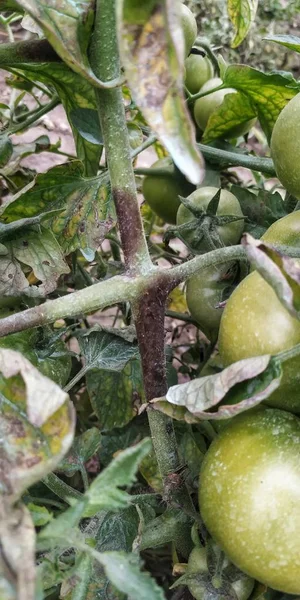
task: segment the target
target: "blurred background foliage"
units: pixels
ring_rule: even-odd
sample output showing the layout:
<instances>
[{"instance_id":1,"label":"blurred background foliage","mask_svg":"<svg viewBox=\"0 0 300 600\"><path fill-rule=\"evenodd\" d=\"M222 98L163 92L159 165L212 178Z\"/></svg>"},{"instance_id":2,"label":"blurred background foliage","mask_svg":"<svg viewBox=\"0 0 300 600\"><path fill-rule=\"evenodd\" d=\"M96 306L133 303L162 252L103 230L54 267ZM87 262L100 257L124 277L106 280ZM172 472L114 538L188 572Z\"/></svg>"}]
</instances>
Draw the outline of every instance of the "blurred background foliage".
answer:
<instances>
[{"instance_id":1,"label":"blurred background foliage","mask_svg":"<svg viewBox=\"0 0 300 600\"><path fill-rule=\"evenodd\" d=\"M234 50L229 47L233 34L232 27L228 17L226 0L187 0L186 3L197 17L200 34L208 39L215 47L219 48L224 58L230 62L239 62L246 63L253 67L268 71L275 69L292 71L296 78L300 77L300 60L298 55L263 39L267 34L287 34L300 36L300 0L259 0L257 15L253 26L246 39L239 48Z\"/></svg>"}]
</instances>

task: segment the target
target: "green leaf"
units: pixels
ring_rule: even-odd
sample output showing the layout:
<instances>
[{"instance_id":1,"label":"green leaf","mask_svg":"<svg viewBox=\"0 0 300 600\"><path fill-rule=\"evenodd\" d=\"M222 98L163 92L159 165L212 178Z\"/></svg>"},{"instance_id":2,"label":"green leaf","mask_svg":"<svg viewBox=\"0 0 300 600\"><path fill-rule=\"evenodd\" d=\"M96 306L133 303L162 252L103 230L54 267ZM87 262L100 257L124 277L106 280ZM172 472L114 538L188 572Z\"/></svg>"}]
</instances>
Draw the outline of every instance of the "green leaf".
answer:
<instances>
[{"instance_id":1,"label":"green leaf","mask_svg":"<svg viewBox=\"0 0 300 600\"><path fill-rule=\"evenodd\" d=\"M279 192L272 193L265 190L252 191L248 189L242 188L239 186L235 185L231 187L232 193L237 197L240 203L243 215L247 217L245 225L245 230L250 233L254 238L260 238L270 225L287 214L286 206Z\"/></svg>"},{"instance_id":2,"label":"green leaf","mask_svg":"<svg viewBox=\"0 0 300 600\"><path fill-rule=\"evenodd\" d=\"M114 586L133 600L166 600L163 591L146 571L141 571L138 557L133 554L126 554L122 552L113 552L99 553L90 548L89 552L104 568L107 576Z\"/></svg>"},{"instance_id":3,"label":"green leaf","mask_svg":"<svg viewBox=\"0 0 300 600\"><path fill-rule=\"evenodd\" d=\"M79 108L71 110L69 114L70 121L80 134L83 138L92 144L103 146L103 140L99 120L98 112L95 110L87 108Z\"/></svg>"},{"instance_id":4,"label":"green leaf","mask_svg":"<svg viewBox=\"0 0 300 600\"><path fill-rule=\"evenodd\" d=\"M94 74L88 62L88 48L94 17L94 4L92 0L73 0L71 1L59 0L29 0L17 0L18 5L27 12L40 26L43 30L45 35L57 53L70 68L84 77L93 85L99 87L111 87L114 82L104 83L98 80Z\"/></svg>"},{"instance_id":5,"label":"green leaf","mask_svg":"<svg viewBox=\"0 0 300 600\"><path fill-rule=\"evenodd\" d=\"M102 241L108 229L114 225L111 214L110 189L108 183L108 178L106 174L91 178L83 178L82 173L82 165L78 161L54 167L47 172L38 175L33 183L13 197L9 204L5 205L0 212L0 220L5 224L26 217L33 217L48 212L49 216L48 223L66 255L78 248L86 248L97 249ZM58 211L62 211L57 215L50 215L51 211Z\"/></svg>"},{"instance_id":6,"label":"green leaf","mask_svg":"<svg viewBox=\"0 0 300 600\"><path fill-rule=\"evenodd\" d=\"M61 471L70 476L83 468L85 463L92 457L94 456L99 449L101 444L101 435L99 431L96 427L87 430L75 438L71 448L68 453L59 464L56 470Z\"/></svg>"},{"instance_id":7,"label":"green leaf","mask_svg":"<svg viewBox=\"0 0 300 600\"><path fill-rule=\"evenodd\" d=\"M0 348L0 371L3 375L0 379L0 427L2 443L2 466L0 484L1 493L5 493L10 502L14 502L22 495L26 488L53 470L70 447L73 439L75 420L73 405L69 402L68 395L64 392L52 381L43 375L25 358L19 352Z\"/></svg>"},{"instance_id":8,"label":"green leaf","mask_svg":"<svg viewBox=\"0 0 300 600\"><path fill-rule=\"evenodd\" d=\"M251 100L251 99L241 92L226 95L220 107L213 112L210 117L203 136L203 143L209 143L214 140L223 136L235 127L248 121L256 116L256 109Z\"/></svg>"},{"instance_id":9,"label":"green leaf","mask_svg":"<svg viewBox=\"0 0 300 600\"><path fill-rule=\"evenodd\" d=\"M291 50L293 50L298 53L300 53L300 39L298 36L292 35L287 35L281 34L275 35L274 33L263 38L264 40L274 42L286 47Z\"/></svg>"},{"instance_id":10,"label":"green leaf","mask_svg":"<svg viewBox=\"0 0 300 600\"><path fill-rule=\"evenodd\" d=\"M110 371L102 369L93 370L88 372L86 378L87 388L92 406L99 420L99 425L102 430L108 430L126 425L137 413L139 407L144 401L144 390L143 386L141 365L139 359L134 358L125 365L122 371Z\"/></svg>"},{"instance_id":11,"label":"green leaf","mask_svg":"<svg viewBox=\"0 0 300 600\"><path fill-rule=\"evenodd\" d=\"M300 88L299 83L295 81L291 76L287 77L278 73L271 73L267 74L247 66L243 65L231 65L226 69L224 77L224 84L228 87L233 88L245 94L256 108L261 125L269 140L270 138L274 124L279 114L286 104L292 98L299 92Z\"/></svg>"},{"instance_id":12,"label":"green leaf","mask_svg":"<svg viewBox=\"0 0 300 600\"><path fill-rule=\"evenodd\" d=\"M94 89L89 82L73 71L64 63L24 64L12 64L9 66L14 67L14 72L18 71L20 75L24 74L33 81L38 81L54 87L63 104L68 119L72 128L74 138L78 157L86 166L85 176L95 176L97 172L102 151L102 146L88 139L86 125L82 126L83 113L85 116L86 123L88 110L89 116L93 115L93 120L92 124L95 129L94 134L95 136L100 129L95 93ZM77 117L80 110L81 122L81 126L79 130L77 127L80 123L73 120L75 114ZM10 67L6 67L8 71Z\"/></svg>"},{"instance_id":13,"label":"green leaf","mask_svg":"<svg viewBox=\"0 0 300 600\"><path fill-rule=\"evenodd\" d=\"M213 420L228 419L257 405L269 396L273 391L279 387L282 372L280 367L275 359L268 355L244 359L232 364L219 373L198 378L188 382L171 387L168 391L165 399L153 400L153 406L172 417L179 420L184 420L189 423L196 423L200 420Z\"/></svg>"},{"instance_id":14,"label":"green leaf","mask_svg":"<svg viewBox=\"0 0 300 600\"><path fill-rule=\"evenodd\" d=\"M152 129L170 153L175 163L178 167L192 183L199 184L203 177L203 162L196 148L194 128L190 119L183 93L183 79L184 45L183 33L180 24L180 3L175 3L171 0L152 0L141 5L134 0L117 0L117 27L119 35L119 44L129 86L136 103Z\"/></svg>"},{"instance_id":15,"label":"green leaf","mask_svg":"<svg viewBox=\"0 0 300 600\"><path fill-rule=\"evenodd\" d=\"M131 485L135 480L138 467L143 458L151 450L151 441L146 438L140 443L121 452L99 476L93 481L85 495L88 505L85 511L85 516L92 516L101 510L119 510L127 507L130 502L130 497L128 493L119 488Z\"/></svg>"},{"instance_id":16,"label":"green leaf","mask_svg":"<svg viewBox=\"0 0 300 600\"><path fill-rule=\"evenodd\" d=\"M258 5L258 0L227 0L227 7L229 16L233 25L235 29L235 36L231 44L231 47L234 48L238 47L246 37L251 26L255 18L256 13Z\"/></svg>"},{"instance_id":17,"label":"green leaf","mask_svg":"<svg viewBox=\"0 0 300 600\"><path fill-rule=\"evenodd\" d=\"M112 371L122 371L130 359L139 356L138 346L125 341L122 337L99 329L94 328L77 336L80 348L80 351L84 358L85 362L85 369L100 369Z\"/></svg>"},{"instance_id":18,"label":"green leaf","mask_svg":"<svg viewBox=\"0 0 300 600\"><path fill-rule=\"evenodd\" d=\"M37 505L33 503L29 503L28 505L27 503L27 508L30 512L33 523L36 527L44 526L52 520L53 516L44 506Z\"/></svg>"}]
</instances>

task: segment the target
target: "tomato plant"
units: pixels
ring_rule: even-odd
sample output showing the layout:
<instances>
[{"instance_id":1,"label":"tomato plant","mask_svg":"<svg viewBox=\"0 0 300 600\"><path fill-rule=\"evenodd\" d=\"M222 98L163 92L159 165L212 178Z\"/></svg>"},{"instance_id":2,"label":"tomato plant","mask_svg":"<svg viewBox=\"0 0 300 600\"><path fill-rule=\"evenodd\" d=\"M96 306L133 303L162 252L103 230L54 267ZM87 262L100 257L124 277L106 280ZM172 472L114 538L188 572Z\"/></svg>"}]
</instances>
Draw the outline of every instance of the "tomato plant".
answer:
<instances>
[{"instance_id":1,"label":"tomato plant","mask_svg":"<svg viewBox=\"0 0 300 600\"><path fill-rule=\"evenodd\" d=\"M256 414L239 416L223 431L209 449L201 471L199 498L201 514L208 529L234 563L251 576L273 588L287 593L298 594L300 589L299 570L298 566L300 517L299 506L300 475L297 445L300 439L300 422L298 418L286 412L273 409L267 409Z\"/></svg>"},{"instance_id":2,"label":"tomato plant","mask_svg":"<svg viewBox=\"0 0 300 600\"><path fill-rule=\"evenodd\" d=\"M1 89L0 118L0 425L1 437L0 500L0 600L89 600L129 598L133 600L174 600L189 594L202 600L284 600L287 593L299 594L299 468L296 459L299 453L299 406L300 306L298 174L299 153L297 108L300 84L293 73L281 71L287 52L300 52L300 39L272 34L258 46L277 43L282 56L271 72L263 72L257 48L248 61L255 21L256 2L228 0L224 9L224 41L233 36L230 51L206 36L214 17L213 7L197 11L197 2L108 0L2 0L0 12L0 51Z\"/></svg>"}]
</instances>

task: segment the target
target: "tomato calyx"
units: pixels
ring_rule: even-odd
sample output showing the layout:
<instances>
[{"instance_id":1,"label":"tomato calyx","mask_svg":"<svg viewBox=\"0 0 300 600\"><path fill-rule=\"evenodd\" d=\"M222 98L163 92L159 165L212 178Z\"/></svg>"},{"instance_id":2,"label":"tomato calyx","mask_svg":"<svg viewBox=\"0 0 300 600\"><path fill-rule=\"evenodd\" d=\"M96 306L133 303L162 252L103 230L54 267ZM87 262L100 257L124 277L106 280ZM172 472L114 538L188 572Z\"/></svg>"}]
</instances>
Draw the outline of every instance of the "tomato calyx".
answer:
<instances>
[{"instance_id":1,"label":"tomato calyx","mask_svg":"<svg viewBox=\"0 0 300 600\"><path fill-rule=\"evenodd\" d=\"M217 215L221 194L220 188L208 205L206 211L198 207L188 198L179 196L180 202L193 214L194 219L180 225L169 227L164 236L164 242L167 246L170 240L176 237L182 241L193 254L201 254L224 246L217 228L223 227L237 221L244 220L244 216L228 215ZM188 241L191 236L193 240L192 244ZM192 236L186 235L192 232Z\"/></svg>"},{"instance_id":2,"label":"tomato calyx","mask_svg":"<svg viewBox=\"0 0 300 600\"><path fill-rule=\"evenodd\" d=\"M219 546L210 539L205 546L197 545L191 552L186 572L174 583L171 590L182 585L187 585L191 593L196 600L207 600L210 598L232 600L245 600L250 594L253 588L254 581L229 562L227 558Z\"/></svg>"}]
</instances>

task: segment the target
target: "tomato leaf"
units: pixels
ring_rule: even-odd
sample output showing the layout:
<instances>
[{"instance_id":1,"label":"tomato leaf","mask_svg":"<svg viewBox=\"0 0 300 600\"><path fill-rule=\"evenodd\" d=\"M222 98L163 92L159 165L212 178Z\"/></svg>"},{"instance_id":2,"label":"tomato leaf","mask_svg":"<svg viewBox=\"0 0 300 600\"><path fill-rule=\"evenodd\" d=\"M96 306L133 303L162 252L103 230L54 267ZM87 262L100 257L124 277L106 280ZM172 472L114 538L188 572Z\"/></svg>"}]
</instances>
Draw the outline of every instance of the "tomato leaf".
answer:
<instances>
[{"instance_id":1,"label":"tomato leaf","mask_svg":"<svg viewBox=\"0 0 300 600\"><path fill-rule=\"evenodd\" d=\"M203 143L208 143L223 136L233 128L253 118L257 115L257 110L251 99L241 92L226 95L220 107L213 112L208 121L203 137Z\"/></svg>"},{"instance_id":2,"label":"tomato leaf","mask_svg":"<svg viewBox=\"0 0 300 600\"><path fill-rule=\"evenodd\" d=\"M15 508L11 508L1 501L0 506L1 521L0 528L0 541L1 545L0 566L0 586L1 600L16 600L20 597L19 592L22 591L22 595L25 600L35 598L35 530L30 513L24 505L19 505Z\"/></svg>"},{"instance_id":3,"label":"tomato leaf","mask_svg":"<svg viewBox=\"0 0 300 600\"><path fill-rule=\"evenodd\" d=\"M233 25L235 29L235 35L231 45L232 48L236 48L240 45L247 35L250 28L255 18L258 5L258 0L227 0L227 7L229 16Z\"/></svg>"},{"instance_id":4,"label":"tomato leaf","mask_svg":"<svg viewBox=\"0 0 300 600\"><path fill-rule=\"evenodd\" d=\"M273 34L265 37L264 40L274 42L286 47L291 50L293 50L298 53L300 53L300 38L297 36L293 35L277 34L278 35Z\"/></svg>"},{"instance_id":5,"label":"tomato leaf","mask_svg":"<svg viewBox=\"0 0 300 600\"><path fill-rule=\"evenodd\" d=\"M96 427L87 430L75 438L70 450L59 464L56 471L63 472L69 476L74 475L77 471L81 471L87 461L96 454L101 445L101 435L99 431Z\"/></svg>"},{"instance_id":6,"label":"tomato leaf","mask_svg":"<svg viewBox=\"0 0 300 600\"><path fill-rule=\"evenodd\" d=\"M100 144L100 126L96 102L95 91L88 81L73 71L65 63L45 63L41 65L33 63L29 64L11 63L9 67L14 67L14 72L24 73L26 77L33 81L38 81L54 87L63 105L73 133L78 157L82 161L85 166L85 176L93 176L97 174L102 148ZM93 115L92 120L92 125L87 127L87 117ZM91 126L94 129L91 138ZM8 65L5 69L9 70Z\"/></svg>"},{"instance_id":7,"label":"tomato leaf","mask_svg":"<svg viewBox=\"0 0 300 600\"><path fill-rule=\"evenodd\" d=\"M96 327L83 333L79 332L77 336L81 352L84 357L86 370L97 369L113 371L122 371L126 365L133 357L137 357L139 353L137 345L128 342L119 336Z\"/></svg>"},{"instance_id":8,"label":"tomato leaf","mask_svg":"<svg viewBox=\"0 0 300 600\"><path fill-rule=\"evenodd\" d=\"M85 78L92 84L97 87L110 87L110 84L106 84L97 79L92 70L89 64L87 51L94 19L94 4L93 0L73 0L72 2L61 0L31 0L17 0L17 4L23 9L39 24L48 40L62 60L73 70Z\"/></svg>"},{"instance_id":9,"label":"tomato leaf","mask_svg":"<svg viewBox=\"0 0 300 600\"><path fill-rule=\"evenodd\" d=\"M108 229L112 227L114 222L114 216L111 200L107 174L92 178L84 178L82 174L82 165L77 161L64 165L56 166L45 173L39 174L33 183L13 197L9 204L5 205L0 212L0 221L7 223L26 217L32 217L48 212L49 216L48 223L66 255L78 248L83 248L97 249L102 241ZM62 211L57 215L52 216L51 211Z\"/></svg>"},{"instance_id":10,"label":"tomato leaf","mask_svg":"<svg viewBox=\"0 0 300 600\"><path fill-rule=\"evenodd\" d=\"M110 430L116 427L124 427L137 413L140 406L144 401L144 393L140 360L137 358L133 358L128 362L126 359L126 363L122 370L110 370L97 368L88 372L86 378L87 388L92 406L99 420L99 425L102 430ZM125 360L127 356L125 353Z\"/></svg>"},{"instance_id":11,"label":"tomato leaf","mask_svg":"<svg viewBox=\"0 0 300 600\"><path fill-rule=\"evenodd\" d=\"M152 401L154 407L178 420L184 420L189 423L193 423L208 419L217 420L229 418L257 405L271 394L280 385L281 369L277 361L268 355L241 360L232 364L221 372L196 379L189 382L171 387L167 392L166 399L160 398Z\"/></svg>"},{"instance_id":12,"label":"tomato leaf","mask_svg":"<svg viewBox=\"0 0 300 600\"><path fill-rule=\"evenodd\" d=\"M274 124L279 114L286 104L292 98L299 92L300 88L299 83L289 75L288 77L278 73L272 73L266 74L260 71L244 65L231 65L226 70L224 76L224 84L241 92L247 96L256 108L261 125L268 139L270 139Z\"/></svg>"},{"instance_id":13,"label":"tomato leaf","mask_svg":"<svg viewBox=\"0 0 300 600\"><path fill-rule=\"evenodd\" d=\"M231 189L232 193L238 198L241 206L242 212L247 218L245 225L245 230L256 238L260 238L269 226L282 217L286 216L287 212L285 203L282 198L281 194L278 192L273 193L265 190L258 190L258 194L250 190L236 185L233 185Z\"/></svg>"},{"instance_id":14,"label":"tomato leaf","mask_svg":"<svg viewBox=\"0 0 300 600\"><path fill-rule=\"evenodd\" d=\"M292 316L300 319L300 271L299 260L285 256L276 250L271 245L261 241L253 239L249 234L246 234L241 241L246 249L247 255L251 263L259 272L266 281L271 285L281 302Z\"/></svg>"},{"instance_id":15,"label":"tomato leaf","mask_svg":"<svg viewBox=\"0 0 300 600\"><path fill-rule=\"evenodd\" d=\"M6 349L0 349L0 371L3 375L0 379L1 404L0 425L3 441L3 451L1 477L1 488L11 503L19 499L26 488L54 469L71 445L73 437L75 421L74 410L66 394L55 383L44 376L25 358L18 352Z\"/></svg>"},{"instance_id":16,"label":"tomato leaf","mask_svg":"<svg viewBox=\"0 0 300 600\"><path fill-rule=\"evenodd\" d=\"M203 177L203 162L196 147L195 138L195 131L188 113L183 93L183 78L184 44L183 34L180 24L180 3L176 3L171 0L154 0L141 6L133 0L118 0L117 5L118 28L121 53L130 89L137 105L155 133L170 153L175 163L191 183L199 184Z\"/></svg>"}]
</instances>

